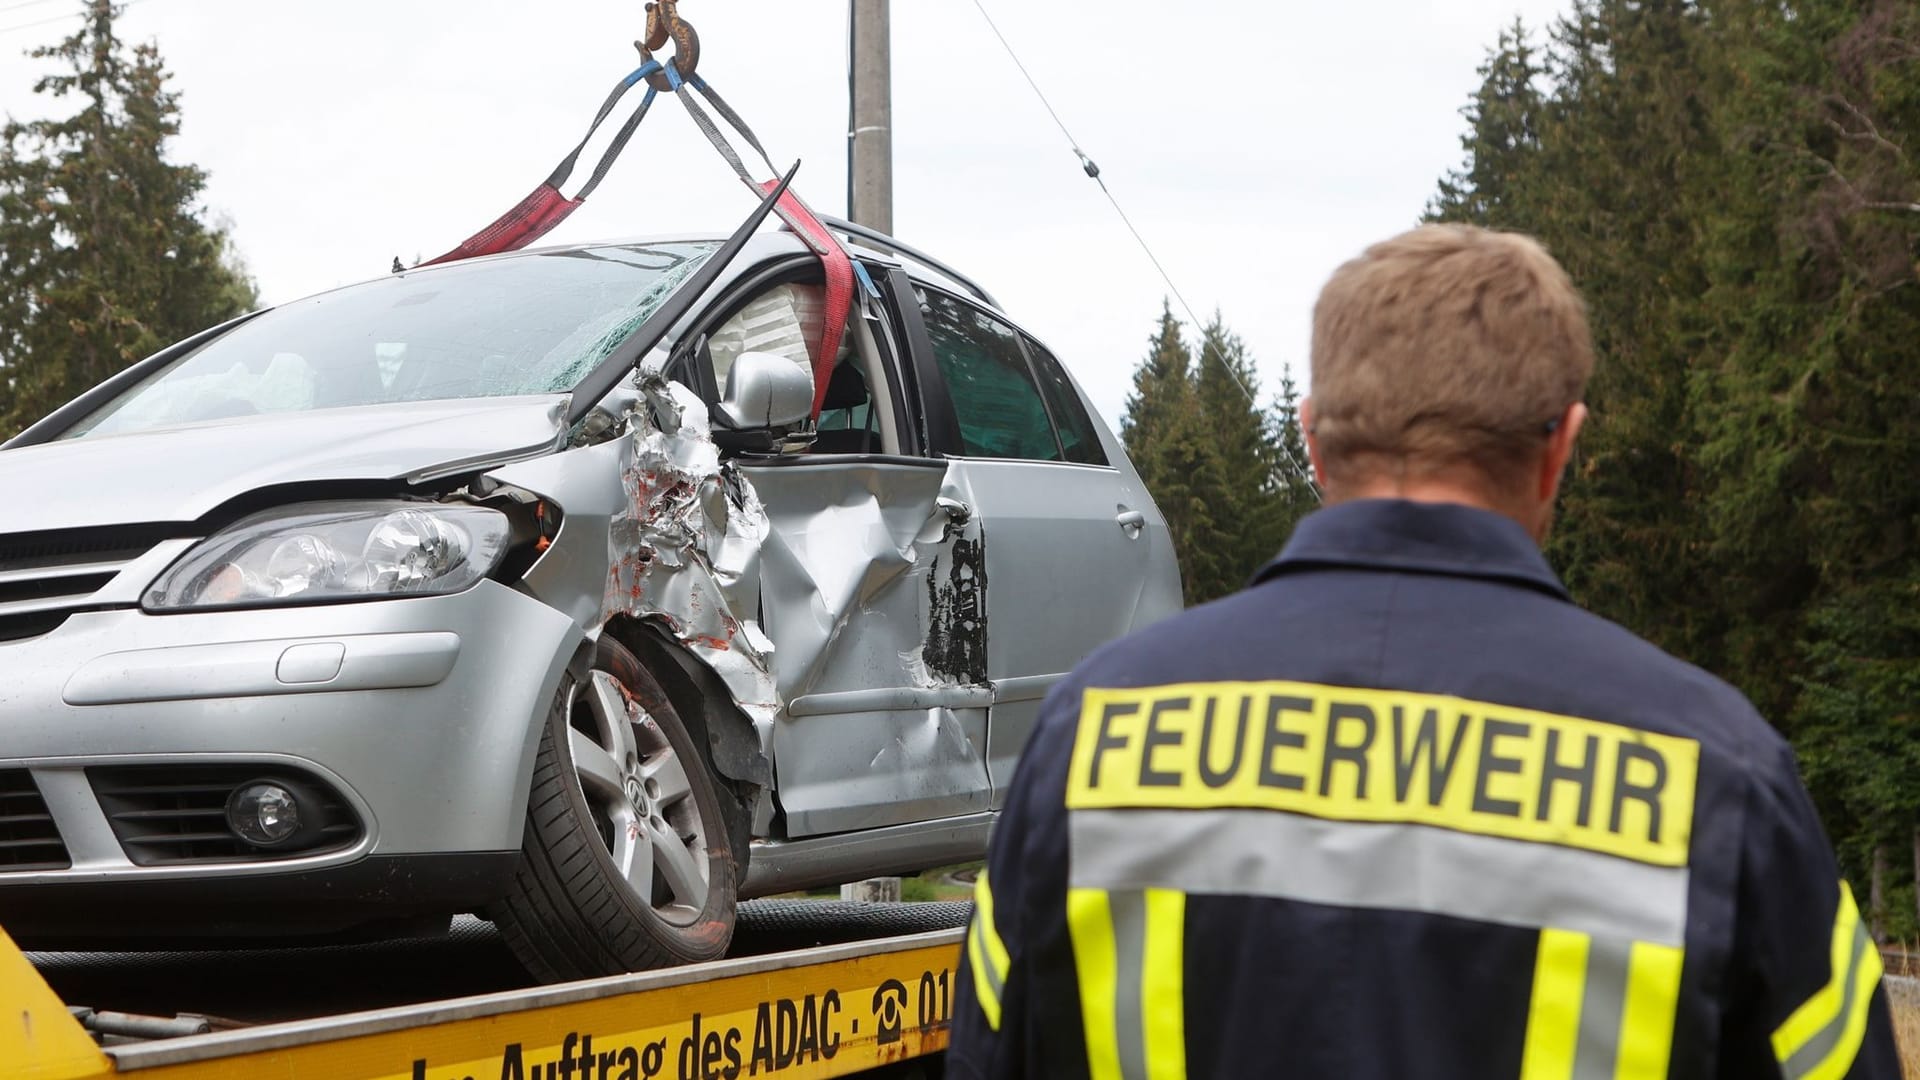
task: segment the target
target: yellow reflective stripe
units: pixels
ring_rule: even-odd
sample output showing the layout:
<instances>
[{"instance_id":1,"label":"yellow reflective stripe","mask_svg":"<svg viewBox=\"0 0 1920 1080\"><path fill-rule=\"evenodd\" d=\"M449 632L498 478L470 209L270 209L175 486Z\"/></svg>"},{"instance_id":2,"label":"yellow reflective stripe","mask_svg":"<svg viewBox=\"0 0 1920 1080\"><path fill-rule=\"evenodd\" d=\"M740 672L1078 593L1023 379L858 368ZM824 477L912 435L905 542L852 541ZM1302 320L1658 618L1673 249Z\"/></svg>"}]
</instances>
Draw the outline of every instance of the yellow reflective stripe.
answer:
<instances>
[{"instance_id":1,"label":"yellow reflective stripe","mask_svg":"<svg viewBox=\"0 0 1920 1080\"><path fill-rule=\"evenodd\" d=\"M990 1028L995 1031L999 1031L1001 1018L1001 1003L996 981L993 977L983 950L980 917L977 912L967 938L970 965L973 972L976 997Z\"/></svg>"},{"instance_id":2,"label":"yellow reflective stripe","mask_svg":"<svg viewBox=\"0 0 1920 1080\"><path fill-rule=\"evenodd\" d=\"M1677 1010L1684 953L1681 948L1642 942L1632 944L1617 1061L1614 1074L1615 1080L1663 1080L1667 1077Z\"/></svg>"},{"instance_id":3,"label":"yellow reflective stripe","mask_svg":"<svg viewBox=\"0 0 1920 1080\"><path fill-rule=\"evenodd\" d=\"M1772 1034L1772 1044L1777 1058L1783 1062L1798 1048L1830 1023L1838 1011L1844 991L1844 974L1848 969L1859 916L1848 885L1843 881L1840 886L1841 894L1830 942L1830 980L1796 1009Z\"/></svg>"},{"instance_id":4,"label":"yellow reflective stripe","mask_svg":"<svg viewBox=\"0 0 1920 1080\"><path fill-rule=\"evenodd\" d=\"M1589 936L1583 933L1544 928L1540 933L1528 1022L1523 1049L1521 1080L1571 1080L1579 1040L1580 1012L1585 989Z\"/></svg>"},{"instance_id":5,"label":"yellow reflective stripe","mask_svg":"<svg viewBox=\"0 0 1920 1080\"><path fill-rule=\"evenodd\" d=\"M1830 980L1801 1004L1772 1035L1772 1046L1785 1074L1790 1078L1841 1077L1848 1071L1858 1050L1870 1010L1873 991L1882 971L1882 961L1862 924L1856 902L1847 883L1842 881L1829 951Z\"/></svg>"},{"instance_id":6,"label":"yellow reflective stripe","mask_svg":"<svg viewBox=\"0 0 1920 1080\"><path fill-rule=\"evenodd\" d=\"M1184 1080L1186 1060L1184 1029L1184 968L1185 892L1150 888L1145 891L1145 937L1143 974L1141 991L1146 1063L1149 1076L1157 1080Z\"/></svg>"},{"instance_id":7,"label":"yellow reflective stripe","mask_svg":"<svg viewBox=\"0 0 1920 1080\"><path fill-rule=\"evenodd\" d=\"M976 881L974 899L986 957L991 961L1000 981L1004 983L1010 969L1010 955L997 930L994 914L993 898L989 885L988 872L983 867Z\"/></svg>"},{"instance_id":8,"label":"yellow reflective stripe","mask_svg":"<svg viewBox=\"0 0 1920 1080\"><path fill-rule=\"evenodd\" d=\"M1070 888L1067 894L1067 916L1078 978L1090 1080L1121 1080L1121 1071L1114 1004L1117 990L1117 961L1110 903L1106 890Z\"/></svg>"},{"instance_id":9,"label":"yellow reflective stripe","mask_svg":"<svg viewBox=\"0 0 1920 1080\"><path fill-rule=\"evenodd\" d=\"M1851 1068L1857 1055L1871 1011L1869 1004L1876 986L1882 974L1883 963L1878 948L1870 946L1854 976L1854 1007L1848 1011L1839 1041L1830 1054L1804 1075L1804 1080L1840 1080Z\"/></svg>"}]
</instances>

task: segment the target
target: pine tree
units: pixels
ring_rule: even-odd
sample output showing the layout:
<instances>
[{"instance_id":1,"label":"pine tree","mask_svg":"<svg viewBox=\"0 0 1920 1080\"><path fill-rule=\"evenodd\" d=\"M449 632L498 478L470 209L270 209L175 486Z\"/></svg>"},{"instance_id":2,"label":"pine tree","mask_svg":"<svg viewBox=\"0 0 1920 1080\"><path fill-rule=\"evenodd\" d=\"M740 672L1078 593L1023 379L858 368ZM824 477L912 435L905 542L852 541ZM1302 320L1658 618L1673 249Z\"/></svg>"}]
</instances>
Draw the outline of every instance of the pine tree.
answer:
<instances>
[{"instance_id":1,"label":"pine tree","mask_svg":"<svg viewBox=\"0 0 1920 1080\"><path fill-rule=\"evenodd\" d=\"M1470 103L1461 110L1470 127L1460 141L1467 155L1464 165L1441 179L1438 192L1427 207L1427 220L1471 223L1494 228L1508 228L1526 220L1525 187L1537 172L1531 162L1539 147L1539 124L1544 102L1540 85L1544 72L1523 23L1517 18L1511 27L1501 31L1496 45L1478 70L1483 82Z\"/></svg>"},{"instance_id":2,"label":"pine tree","mask_svg":"<svg viewBox=\"0 0 1920 1080\"><path fill-rule=\"evenodd\" d=\"M1213 495L1220 483L1215 454L1207 438L1192 380L1192 359L1168 304L1164 303L1157 331L1149 340L1149 352L1134 373L1134 390L1128 399L1120 433L1130 458L1166 520L1182 575L1184 596L1189 603L1196 602L1195 582L1214 580L1220 575Z\"/></svg>"},{"instance_id":3,"label":"pine tree","mask_svg":"<svg viewBox=\"0 0 1920 1080\"><path fill-rule=\"evenodd\" d=\"M1213 512L1223 527L1218 574L1213 579L1191 582L1193 595L1202 600L1224 596L1242 587L1253 573L1276 553L1284 534L1282 471L1269 415L1256 404L1257 377L1243 341L1228 329L1218 311L1203 331L1196 365L1195 388L1206 435L1220 463L1220 489L1211 493Z\"/></svg>"},{"instance_id":4,"label":"pine tree","mask_svg":"<svg viewBox=\"0 0 1920 1080\"><path fill-rule=\"evenodd\" d=\"M1149 353L1134 373L1134 387L1126 402L1120 435L1132 458L1138 461L1145 450L1163 439L1191 373L1191 357L1182 336L1179 322L1172 314L1169 301L1163 299L1163 309L1156 332L1149 340Z\"/></svg>"},{"instance_id":5,"label":"pine tree","mask_svg":"<svg viewBox=\"0 0 1920 1080\"><path fill-rule=\"evenodd\" d=\"M1282 546L1294 523L1318 502L1305 473L1306 452L1299 432L1296 390L1290 376L1283 376L1283 393L1273 412L1258 408L1250 395L1258 385L1251 355L1218 315L1204 328L1198 350L1190 350L1169 307L1164 305L1158 327L1137 370L1121 430L1130 457L1169 524L1181 570L1187 603L1202 603L1234 592Z\"/></svg>"},{"instance_id":6,"label":"pine tree","mask_svg":"<svg viewBox=\"0 0 1920 1080\"><path fill-rule=\"evenodd\" d=\"M256 294L224 231L205 224L197 204L206 179L201 169L166 161L167 142L179 131L179 104L153 45L128 46L115 34L116 7L108 0L90 0L84 24L58 45L34 49L31 56L60 61L62 69L39 80L34 90L57 101L76 97L80 110L63 119L8 123L0 131L0 435L11 433L165 344L255 306Z\"/></svg>"},{"instance_id":7,"label":"pine tree","mask_svg":"<svg viewBox=\"0 0 1920 1080\"><path fill-rule=\"evenodd\" d=\"M1320 498L1312 474L1299 411L1300 393L1289 367L1282 367L1280 389L1272 413L1271 443L1276 449L1283 480L1279 496L1276 526L1277 540L1283 544L1300 520L1320 505Z\"/></svg>"},{"instance_id":8,"label":"pine tree","mask_svg":"<svg viewBox=\"0 0 1920 1080\"><path fill-rule=\"evenodd\" d=\"M1740 0L1582 0L1555 26L1539 72L1537 105L1511 110L1522 62L1509 33L1483 71L1483 87L1468 107L1467 163L1442 180L1429 215L1533 232L1554 252L1586 295L1601 360L1587 399L1594 412L1566 489L1552 555L1580 601L1735 682L1794 741L1850 874L1874 879L1880 932L1920 932L1914 885L1920 856L1920 620L1920 382L1909 360L1920 330L1920 165L1911 134L1920 130L1920 8L1897 0L1799 0L1785 7Z\"/></svg>"}]
</instances>

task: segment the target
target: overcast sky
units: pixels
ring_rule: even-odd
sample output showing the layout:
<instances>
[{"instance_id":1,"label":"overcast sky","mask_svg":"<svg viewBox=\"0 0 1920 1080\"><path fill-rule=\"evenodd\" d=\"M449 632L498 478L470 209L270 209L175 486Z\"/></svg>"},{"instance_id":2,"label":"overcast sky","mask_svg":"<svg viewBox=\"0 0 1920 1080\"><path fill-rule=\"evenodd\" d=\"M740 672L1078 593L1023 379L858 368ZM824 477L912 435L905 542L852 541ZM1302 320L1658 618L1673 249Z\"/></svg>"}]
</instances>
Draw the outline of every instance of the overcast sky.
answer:
<instances>
[{"instance_id":1,"label":"overcast sky","mask_svg":"<svg viewBox=\"0 0 1920 1080\"><path fill-rule=\"evenodd\" d=\"M1219 308L1252 349L1268 391L1286 364L1305 382L1310 305L1330 270L1365 246L1414 224L1441 173L1459 161L1460 111L1496 32L1517 16L1538 27L1561 12L1563 0L1384 0L1370 4L985 0L988 10L1200 316ZM237 0L136 0L121 21L126 37L157 42L182 96L184 127L173 154L209 170L206 205L229 223L268 303L384 273L395 255L409 262L450 248L525 195L573 144L610 86L635 65L641 0L345 0L292 6ZM1116 421L1167 289L989 30L972 0L901 0L893 5L895 234L972 274L1069 364L1109 420ZM753 124L777 162L805 161L795 186L822 212L845 213L846 5L841 0L681 0L705 47L699 71ZM728 230L752 206L747 195L674 103L660 102L609 179L549 240L567 242L696 229ZM0 0L0 111L23 120L65 107L30 92L38 66L21 52L74 29L77 18L14 29L79 7L79 0Z\"/></svg>"}]
</instances>

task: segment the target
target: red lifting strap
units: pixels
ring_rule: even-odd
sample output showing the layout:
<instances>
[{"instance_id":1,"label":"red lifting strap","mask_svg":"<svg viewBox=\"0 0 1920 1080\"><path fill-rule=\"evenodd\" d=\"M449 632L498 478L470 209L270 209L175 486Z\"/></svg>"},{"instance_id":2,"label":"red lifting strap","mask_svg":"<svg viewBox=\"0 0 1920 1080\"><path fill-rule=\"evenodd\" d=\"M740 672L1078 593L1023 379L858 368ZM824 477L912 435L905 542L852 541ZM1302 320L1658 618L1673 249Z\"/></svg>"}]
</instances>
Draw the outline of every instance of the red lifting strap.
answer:
<instances>
[{"instance_id":1,"label":"red lifting strap","mask_svg":"<svg viewBox=\"0 0 1920 1080\"><path fill-rule=\"evenodd\" d=\"M430 265L520 249L549 232L583 203L585 197L567 199L553 186L543 183L520 202L492 223L450 251L421 265Z\"/></svg>"},{"instance_id":2,"label":"red lifting strap","mask_svg":"<svg viewBox=\"0 0 1920 1080\"><path fill-rule=\"evenodd\" d=\"M578 208L605 175L652 104L656 91L649 88L637 110L615 136L592 177L575 198L565 198L559 190L586 144L626 90L656 73L665 75L669 91L679 98L703 133L748 187L763 197L778 185L779 180L755 181L737 153L683 87L691 84L773 169L761 143L735 111L703 79L682 76L676 64L664 66L648 56L644 64L615 87L601 107L585 137L542 184L508 212L451 251L422 265L430 265L518 249L545 235ZM812 416L819 418L854 298L855 276L852 260L837 238L790 188L777 201L775 211L820 260L825 281L823 326L812 362L815 388Z\"/></svg>"},{"instance_id":3,"label":"red lifting strap","mask_svg":"<svg viewBox=\"0 0 1920 1080\"><path fill-rule=\"evenodd\" d=\"M801 237L820 259L825 280L825 308L821 337L813 356L814 393L813 418L817 419L822 409L829 381L842 340L855 289L853 265L849 255L835 237L802 200L789 189L775 205L775 212ZM775 179L752 185L764 195L777 187L780 181Z\"/></svg>"},{"instance_id":4,"label":"red lifting strap","mask_svg":"<svg viewBox=\"0 0 1920 1080\"><path fill-rule=\"evenodd\" d=\"M656 94L649 88L638 107L613 137L590 178L572 199L565 198L558 188L567 180L588 142L628 90L662 68L657 61L649 60L617 84L601 106L582 140L558 165L549 177L509 211L450 251L421 265L431 265L520 249L548 233L578 208L602 181L649 110Z\"/></svg>"}]
</instances>

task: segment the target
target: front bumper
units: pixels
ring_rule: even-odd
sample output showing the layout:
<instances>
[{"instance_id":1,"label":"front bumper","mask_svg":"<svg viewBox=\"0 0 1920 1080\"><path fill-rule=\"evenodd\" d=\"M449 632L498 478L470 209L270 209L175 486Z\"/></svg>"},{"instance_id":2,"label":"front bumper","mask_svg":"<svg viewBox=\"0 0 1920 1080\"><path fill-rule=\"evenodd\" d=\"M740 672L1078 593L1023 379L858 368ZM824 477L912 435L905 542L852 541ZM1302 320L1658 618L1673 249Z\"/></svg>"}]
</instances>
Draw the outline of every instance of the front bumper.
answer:
<instances>
[{"instance_id":1,"label":"front bumper","mask_svg":"<svg viewBox=\"0 0 1920 1080\"><path fill-rule=\"evenodd\" d=\"M327 871L424 855L506 853L519 848L535 742L561 678L583 635L572 619L513 589L490 581L457 595L277 609L152 615L134 609L77 613L49 634L0 644L0 779L41 797L65 858L7 862L0 848L0 926L32 913L53 914L44 901L177 895L202 901L267 894L324 896ZM123 804L100 797L103 775L144 766L289 772L319 781L359 829L324 853L226 859L202 856L156 864L127 842ZM373 873L368 895L395 894L392 872ZM174 883L232 881L231 890L197 891ZM490 875L460 873L454 879L479 883ZM434 902L455 901L428 888Z\"/></svg>"}]
</instances>

